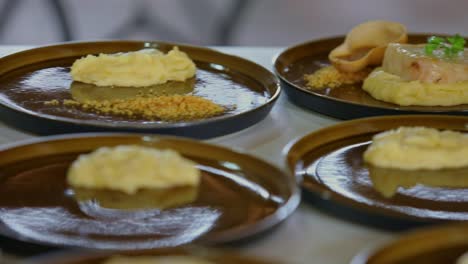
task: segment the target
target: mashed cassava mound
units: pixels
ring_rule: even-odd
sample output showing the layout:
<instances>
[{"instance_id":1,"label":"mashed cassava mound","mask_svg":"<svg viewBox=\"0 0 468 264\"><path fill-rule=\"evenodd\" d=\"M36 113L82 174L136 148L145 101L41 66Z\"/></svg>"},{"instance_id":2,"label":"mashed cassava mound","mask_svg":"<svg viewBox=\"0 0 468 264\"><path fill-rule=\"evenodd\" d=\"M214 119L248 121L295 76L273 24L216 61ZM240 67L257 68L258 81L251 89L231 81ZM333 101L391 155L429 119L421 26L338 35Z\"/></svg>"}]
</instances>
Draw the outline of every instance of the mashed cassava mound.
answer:
<instances>
[{"instance_id":1,"label":"mashed cassava mound","mask_svg":"<svg viewBox=\"0 0 468 264\"><path fill-rule=\"evenodd\" d=\"M131 194L135 193L142 188L167 188L179 186L197 186L199 182L200 172L194 162L183 157L178 152L171 150L159 150L154 148L132 145L122 145L114 147L102 147L88 154L81 155L73 162L68 171L67 176L68 183L74 187L98 189L105 189L116 190Z\"/></svg>"},{"instance_id":2,"label":"mashed cassava mound","mask_svg":"<svg viewBox=\"0 0 468 264\"><path fill-rule=\"evenodd\" d=\"M468 81L449 83L424 83L418 80L407 81L396 75L388 73L381 68L376 68L363 83L363 90L367 91L371 96L379 100L405 106L415 105L424 106L451 106L463 104L468 104Z\"/></svg>"},{"instance_id":3,"label":"mashed cassava mound","mask_svg":"<svg viewBox=\"0 0 468 264\"><path fill-rule=\"evenodd\" d=\"M194 76L196 72L196 67L194 62L189 58L187 54L175 47L166 54L158 50L154 49L148 49L132 52L111 54L89 55L75 61L71 68L71 73L73 80L97 85L98 86L123 86L140 87L166 83L168 81L183 81Z\"/></svg>"},{"instance_id":4,"label":"mashed cassava mound","mask_svg":"<svg viewBox=\"0 0 468 264\"><path fill-rule=\"evenodd\" d=\"M440 131L434 128L418 127L400 127L400 128L380 133L373 137L372 143L364 153L364 160L369 163L377 167L390 168L409 170L426 169L433 170L447 168L457 168L468 167L468 134L450 130Z\"/></svg>"}]
</instances>

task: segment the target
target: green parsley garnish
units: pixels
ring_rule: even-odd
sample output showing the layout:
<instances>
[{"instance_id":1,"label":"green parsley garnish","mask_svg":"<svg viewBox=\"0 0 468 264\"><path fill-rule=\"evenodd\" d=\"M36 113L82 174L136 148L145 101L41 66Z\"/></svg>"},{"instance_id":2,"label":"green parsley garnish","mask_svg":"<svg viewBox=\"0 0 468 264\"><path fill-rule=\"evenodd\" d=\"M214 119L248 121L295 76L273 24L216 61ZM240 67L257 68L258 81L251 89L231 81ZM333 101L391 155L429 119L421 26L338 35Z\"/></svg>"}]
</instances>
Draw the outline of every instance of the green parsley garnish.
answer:
<instances>
[{"instance_id":1,"label":"green parsley garnish","mask_svg":"<svg viewBox=\"0 0 468 264\"><path fill-rule=\"evenodd\" d=\"M434 51L442 50L445 57L451 58L457 55L464 50L465 43L465 39L458 34L454 36L445 38L442 37L432 36L428 38L428 42L425 46L425 53L428 55L434 55Z\"/></svg>"}]
</instances>

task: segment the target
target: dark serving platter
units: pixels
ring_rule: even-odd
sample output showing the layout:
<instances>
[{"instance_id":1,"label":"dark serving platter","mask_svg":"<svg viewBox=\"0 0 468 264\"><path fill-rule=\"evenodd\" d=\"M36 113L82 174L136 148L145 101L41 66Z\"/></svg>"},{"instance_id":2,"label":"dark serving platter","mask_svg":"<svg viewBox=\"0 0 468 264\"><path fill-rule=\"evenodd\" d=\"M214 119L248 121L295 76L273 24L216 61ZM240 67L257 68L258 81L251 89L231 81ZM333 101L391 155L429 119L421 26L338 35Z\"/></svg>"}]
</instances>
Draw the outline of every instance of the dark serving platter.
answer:
<instances>
[{"instance_id":1,"label":"dark serving platter","mask_svg":"<svg viewBox=\"0 0 468 264\"><path fill-rule=\"evenodd\" d=\"M255 124L266 117L280 94L280 87L277 79L270 71L248 60L206 48L173 43L133 41L104 41L100 42L76 42L42 47L19 52L0 59L0 119L10 125L30 132L45 135L64 133L107 131L120 131L150 133L168 134L198 138L209 138L223 135L244 129ZM188 93L206 98L230 109L219 116L199 120L178 122L151 121L140 118L129 118L108 114L100 114L61 105L48 105L44 103L55 99L59 100L72 99L73 90L78 94L100 92L73 84L69 71L71 64L77 59L88 54L113 53L139 50L145 48L156 48L166 52L175 46L187 53L197 65L197 73Z\"/></svg>"},{"instance_id":2,"label":"dark serving platter","mask_svg":"<svg viewBox=\"0 0 468 264\"><path fill-rule=\"evenodd\" d=\"M270 164L252 156L198 141L174 137L133 134L108 133L104 134L89 133L41 138L0 147L0 234L11 239L7 245L20 254L28 249L21 246L21 241L40 246L51 247L75 247L112 250L140 250L172 247L196 242L206 244L242 242L267 233L293 213L301 201L295 178ZM104 190L84 190L68 185L66 178L68 168L78 155L92 151L101 146L138 145L160 149L172 149L194 162L201 173L200 184L197 188L143 189L132 195ZM165 208L160 206L168 202L173 205Z\"/></svg>"},{"instance_id":3,"label":"dark serving platter","mask_svg":"<svg viewBox=\"0 0 468 264\"><path fill-rule=\"evenodd\" d=\"M312 90L307 87L304 78L304 74L310 74L323 67L330 65L328 58L329 52L343 42L344 36L316 40L296 45L285 50L275 59L274 68L276 73L280 79L281 85L290 100L297 105L326 115L341 119L350 119L364 117L384 115L407 114L435 114L468 115L468 105L462 105L446 107L442 106L426 107L428 106L400 106L393 104L380 101L373 98L363 90L361 88L361 84L349 85L344 85L332 89L326 88L319 90ZM408 43L424 43L431 34L409 34Z\"/></svg>"},{"instance_id":4,"label":"dark serving platter","mask_svg":"<svg viewBox=\"0 0 468 264\"><path fill-rule=\"evenodd\" d=\"M452 263L462 263L460 259L468 260L468 225L464 223L457 224L443 225L411 231L394 240L382 245L365 249L353 258L350 264L429 264Z\"/></svg>"},{"instance_id":5,"label":"dark serving platter","mask_svg":"<svg viewBox=\"0 0 468 264\"><path fill-rule=\"evenodd\" d=\"M375 134L403 126L421 126L445 130L468 132L468 117L441 115L401 115L364 118L344 122L313 132L293 141L285 147L284 154L289 172L302 179L303 197L325 211L345 219L385 229L400 230L433 223L468 221L468 168L427 171L412 171L405 173L394 174L391 178L387 173L374 170L363 161L363 154ZM387 196L389 187L394 194ZM450 175L457 172L456 177ZM441 183L441 179L448 179Z\"/></svg>"}]
</instances>

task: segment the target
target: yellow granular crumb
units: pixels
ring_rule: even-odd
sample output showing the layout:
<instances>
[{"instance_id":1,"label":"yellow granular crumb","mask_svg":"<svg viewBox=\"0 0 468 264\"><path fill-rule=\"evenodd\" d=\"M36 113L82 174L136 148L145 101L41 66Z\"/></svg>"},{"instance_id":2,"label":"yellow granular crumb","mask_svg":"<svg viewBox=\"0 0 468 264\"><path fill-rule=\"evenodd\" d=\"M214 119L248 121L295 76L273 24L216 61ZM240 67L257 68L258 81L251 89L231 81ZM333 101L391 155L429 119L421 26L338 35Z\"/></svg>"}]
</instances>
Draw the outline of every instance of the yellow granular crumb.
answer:
<instances>
[{"instance_id":1,"label":"yellow granular crumb","mask_svg":"<svg viewBox=\"0 0 468 264\"><path fill-rule=\"evenodd\" d=\"M60 104L60 102L56 99L55 99L48 101L44 102L45 105L56 106Z\"/></svg>"},{"instance_id":2,"label":"yellow granular crumb","mask_svg":"<svg viewBox=\"0 0 468 264\"><path fill-rule=\"evenodd\" d=\"M327 87L334 88L340 86L344 84L352 84L356 83L361 82L368 76L372 69L368 68L361 71L352 73L342 72L338 71L334 66L330 65L320 69L315 72L311 74L306 74L304 77L307 82L307 86L313 89L318 89Z\"/></svg>"},{"instance_id":3,"label":"yellow granular crumb","mask_svg":"<svg viewBox=\"0 0 468 264\"><path fill-rule=\"evenodd\" d=\"M85 110L89 110L105 114L121 115L131 117L142 117L146 119L152 120L175 121L200 119L214 116L222 114L227 109L207 99L201 97L190 95L172 95L170 96L144 97L138 97L125 100L121 99L97 101L90 101L80 102L73 100L64 100L63 104L67 106L79 107Z\"/></svg>"}]
</instances>

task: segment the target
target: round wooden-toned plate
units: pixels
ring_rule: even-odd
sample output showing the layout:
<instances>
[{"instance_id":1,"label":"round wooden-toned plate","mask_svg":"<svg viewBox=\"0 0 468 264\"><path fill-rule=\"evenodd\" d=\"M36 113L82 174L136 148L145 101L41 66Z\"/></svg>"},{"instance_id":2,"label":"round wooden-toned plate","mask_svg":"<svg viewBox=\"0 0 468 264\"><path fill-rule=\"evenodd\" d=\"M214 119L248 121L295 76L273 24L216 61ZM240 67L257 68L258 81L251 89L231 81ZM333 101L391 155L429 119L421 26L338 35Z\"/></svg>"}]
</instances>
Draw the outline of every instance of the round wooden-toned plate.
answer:
<instances>
[{"instance_id":1,"label":"round wooden-toned plate","mask_svg":"<svg viewBox=\"0 0 468 264\"><path fill-rule=\"evenodd\" d=\"M381 247L370 249L366 249L354 257L350 264L439 264L446 263L455 264L463 254L468 253L468 224L458 224L446 225L413 231L404 235L400 238Z\"/></svg>"},{"instance_id":2,"label":"round wooden-toned plate","mask_svg":"<svg viewBox=\"0 0 468 264\"><path fill-rule=\"evenodd\" d=\"M269 112L280 93L280 88L276 77L266 69L248 60L218 52L211 49L172 43L132 41L105 41L97 42L68 43L32 49L7 56L0 59L0 119L14 126L34 133L46 135L64 133L104 131L125 131L179 135L200 138L207 138L223 135L246 128L262 120ZM72 94L86 98L94 96L101 97L118 92L123 96L133 93L122 87L111 93L107 93L98 87L92 88L72 84L69 68L75 60L87 54L110 53L133 51L145 48L157 48L165 52L177 46L194 60L197 66L196 78L188 83L189 87L174 87L177 93L188 93L206 98L229 109L223 114L215 117L192 121L176 122L151 121L140 118L129 118L108 114L101 114L68 106L44 103L53 100L72 99Z\"/></svg>"},{"instance_id":3,"label":"round wooden-toned plate","mask_svg":"<svg viewBox=\"0 0 468 264\"><path fill-rule=\"evenodd\" d=\"M303 178L302 188L317 202L325 202L326 208L332 211L343 209L349 211L344 216L351 217L355 220L365 220L373 215L383 227L394 226L399 219L404 228L404 223L428 223L440 221L468 221L468 168L457 170L443 170L435 172L421 171L412 171L409 176L400 171L400 176L378 178L381 176L371 177L370 167L365 164L362 157L363 153L371 142L372 136L380 132L404 126L419 126L468 132L468 117L456 116L422 115L395 116L365 118L344 122L311 133L290 143L284 151L288 168L295 176ZM452 179L451 172L458 175L457 185L451 182L439 184L441 179ZM379 221L384 219L392 221Z\"/></svg>"},{"instance_id":4,"label":"round wooden-toned plate","mask_svg":"<svg viewBox=\"0 0 468 264\"><path fill-rule=\"evenodd\" d=\"M117 134L86 134L66 136L47 137L11 146L1 147L0 155L0 233L11 238L43 245L58 246L71 246L91 248L122 250L146 249L177 246L195 241L211 244L239 241L265 232L285 219L295 210L300 200L295 179L270 164L251 156L220 147L190 140L171 137ZM134 144L175 150L195 162L202 173L200 185L195 191L181 188L163 191L140 191L134 195L126 195L101 191L95 193L83 192L67 185L66 173L70 164L79 154L89 152L101 146L112 146ZM159 206L170 207L159 211Z\"/></svg>"},{"instance_id":5,"label":"round wooden-toned plate","mask_svg":"<svg viewBox=\"0 0 468 264\"><path fill-rule=\"evenodd\" d=\"M277 58L274 64L274 68L276 73L280 79L282 87L290 100L294 103L298 105L326 115L341 119L349 119L372 116L396 114L443 114L464 115L468 115L468 105L463 105L446 107L438 106L431 107L419 106L400 106L393 104L380 101L375 99L361 89L361 84L349 85L343 85L334 89L326 88L319 90L312 90L307 87L304 77L305 74L310 74L323 67L330 65L328 58L329 52L343 42L345 36L330 38L308 42L291 47L282 52ZM426 42L429 35L416 35L414 34L409 36L409 43L421 43Z\"/></svg>"},{"instance_id":6,"label":"round wooden-toned plate","mask_svg":"<svg viewBox=\"0 0 468 264\"><path fill-rule=\"evenodd\" d=\"M236 264L240 263L245 264L279 264L279 262L272 260L267 260L259 258L242 255L231 251L210 249L191 246L193 247L189 247L166 249L161 249L148 251L132 252L120 252L116 253L108 252L78 252L65 252L55 253L38 257L25 261L25 264L29 263L40 264L101 264L113 258L122 256L127 258L152 257L189 257L215 264ZM166 261L165 263L170 263Z\"/></svg>"}]
</instances>

